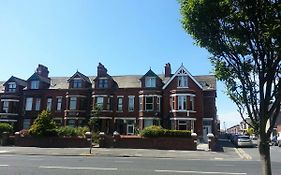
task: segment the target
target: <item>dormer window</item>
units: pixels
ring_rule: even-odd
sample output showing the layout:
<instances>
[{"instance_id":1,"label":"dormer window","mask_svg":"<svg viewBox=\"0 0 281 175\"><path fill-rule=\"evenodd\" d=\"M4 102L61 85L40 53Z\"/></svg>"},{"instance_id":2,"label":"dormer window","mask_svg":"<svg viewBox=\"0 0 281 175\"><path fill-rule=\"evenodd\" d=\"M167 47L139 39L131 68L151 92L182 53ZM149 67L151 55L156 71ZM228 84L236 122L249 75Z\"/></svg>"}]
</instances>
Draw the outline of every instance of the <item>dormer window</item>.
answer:
<instances>
[{"instance_id":1,"label":"dormer window","mask_svg":"<svg viewBox=\"0 0 281 175\"><path fill-rule=\"evenodd\" d=\"M100 78L99 80L98 87L101 88L108 88L108 79L104 78Z\"/></svg>"},{"instance_id":2,"label":"dormer window","mask_svg":"<svg viewBox=\"0 0 281 175\"><path fill-rule=\"evenodd\" d=\"M74 79L73 80L73 88L81 88L82 86L82 82L80 78L76 78Z\"/></svg>"},{"instance_id":3,"label":"dormer window","mask_svg":"<svg viewBox=\"0 0 281 175\"><path fill-rule=\"evenodd\" d=\"M145 77L145 87L156 87L156 77Z\"/></svg>"},{"instance_id":4,"label":"dormer window","mask_svg":"<svg viewBox=\"0 0 281 175\"><path fill-rule=\"evenodd\" d=\"M39 89L39 81L37 80L33 81L31 81L31 89Z\"/></svg>"},{"instance_id":5,"label":"dormer window","mask_svg":"<svg viewBox=\"0 0 281 175\"><path fill-rule=\"evenodd\" d=\"M8 92L16 92L16 83L14 82L9 82L8 85Z\"/></svg>"}]
</instances>

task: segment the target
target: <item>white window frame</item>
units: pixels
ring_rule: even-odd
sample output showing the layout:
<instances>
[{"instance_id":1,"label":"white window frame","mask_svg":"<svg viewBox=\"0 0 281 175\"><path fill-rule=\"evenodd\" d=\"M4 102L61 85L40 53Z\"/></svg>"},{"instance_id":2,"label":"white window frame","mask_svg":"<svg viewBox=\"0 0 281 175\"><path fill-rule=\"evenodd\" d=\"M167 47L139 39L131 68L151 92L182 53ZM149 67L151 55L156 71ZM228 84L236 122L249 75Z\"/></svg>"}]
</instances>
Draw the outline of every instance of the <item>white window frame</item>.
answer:
<instances>
[{"instance_id":1,"label":"white window frame","mask_svg":"<svg viewBox=\"0 0 281 175\"><path fill-rule=\"evenodd\" d=\"M179 97L178 95L178 110L187 110L187 96L180 95Z\"/></svg>"},{"instance_id":2,"label":"white window frame","mask_svg":"<svg viewBox=\"0 0 281 175\"><path fill-rule=\"evenodd\" d=\"M108 88L108 79L106 78L99 78L98 87L99 88Z\"/></svg>"},{"instance_id":3,"label":"white window frame","mask_svg":"<svg viewBox=\"0 0 281 175\"><path fill-rule=\"evenodd\" d=\"M144 119L143 123L144 122L143 124L144 128L148 127L153 125L153 119Z\"/></svg>"},{"instance_id":4,"label":"white window frame","mask_svg":"<svg viewBox=\"0 0 281 175\"><path fill-rule=\"evenodd\" d=\"M190 102L191 108L190 106L191 110L193 110L194 112L195 108L195 101L194 97L191 96L190 98Z\"/></svg>"},{"instance_id":5,"label":"white window frame","mask_svg":"<svg viewBox=\"0 0 281 175\"><path fill-rule=\"evenodd\" d=\"M153 111L154 109L154 96L145 96L145 111ZM147 102L148 97L149 98L152 98L152 102L150 103ZM149 109L148 110L147 105L151 105L151 109Z\"/></svg>"},{"instance_id":6,"label":"white window frame","mask_svg":"<svg viewBox=\"0 0 281 175\"><path fill-rule=\"evenodd\" d=\"M41 99L40 98L36 98L35 101L35 109L36 111L40 111L41 105Z\"/></svg>"},{"instance_id":7,"label":"white window frame","mask_svg":"<svg viewBox=\"0 0 281 175\"><path fill-rule=\"evenodd\" d=\"M16 82L9 82L8 85L8 92L16 92L16 86L17 88Z\"/></svg>"},{"instance_id":8,"label":"white window frame","mask_svg":"<svg viewBox=\"0 0 281 175\"><path fill-rule=\"evenodd\" d=\"M145 87L156 87L156 77L145 77Z\"/></svg>"},{"instance_id":9,"label":"white window frame","mask_svg":"<svg viewBox=\"0 0 281 175\"><path fill-rule=\"evenodd\" d=\"M61 111L62 107L62 98L63 97L59 96L55 99L57 99L56 110L57 111Z\"/></svg>"},{"instance_id":10,"label":"white window frame","mask_svg":"<svg viewBox=\"0 0 281 175\"><path fill-rule=\"evenodd\" d=\"M135 96L128 96L128 110L129 112L133 112L134 110L135 101L134 103L135 100Z\"/></svg>"},{"instance_id":11,"label":"white window frame","mask_svg":"<svg viewBox=\"0 0 281 175\"><path fill-rule=\"evenodd\" d=\"M31 97L27 97L26 99L25 110L27 111L31 111L32 110L33 102L33 98Z\"/></svg>"},{"instance_id":12,"label":"white window frame","mask_svg":"<svg viewBox=\"0 0 281 175\"><path fill-rule=\"evenodd\" d=\"M77 108L77 97L70 97L69 100L69 110L76 110Z\"/></svg>"},{"instance_id":13,"label":"white window frame","mask_svg":"<svg viewBox=\"0 0 281 175\"><path fill-rule=\"evenodd\" d=\"M157 111L160 112L161 110L161 97L158 96L156 102L157 107Z\"/></svg>"},{"instance_id":14,"label":"white window frame","mask_svg":"<svg viewBox=\"0 0 281 175\"><path fill-rule=\"evenodd\" d=\"M118 96L117 99L117 112L122 112L123 110L123 96Z\"/></svg>"},{"instance_id":15,"label":"white window frame","mask_svg":"<svg viewBox=\"0 0 281 175\"><path fill-rule=\"evenodd\" d=\"M31 83L31 89L39 89L39 81L37 80L32 80Z\"/></svg>"},{"instance_id":16,"label":"white window frame","mask_svg":"<svg viewBox=\"0 0 281 175\"><path fill-rule=\"evenodd\" d=\"M52 98L50 97L48 98L47 99L47 105L46 109L47 111L51 111L52 107Z\"/></svg>"},{"instance_id":17,"label":"white window frame","mask_svg":"<svg viewBox=\"0 0 281 175\"><path fill-rule=\"evenodd\" d=\"M96 96L95 99L96 97L96 106L101 108L102 110L104 107L104 97L100 96Z\"/></svg>"},{"instance_id":18,"label":"white window frame","mask_svg":"<svg viewBox=\"0 0 281 175\"><path fill-rule=\"evenodd\" d=\"M9 101L3 101L3 103L2 110L6 113L8 113L9 109Z\"/></svg>"}]
</instances>

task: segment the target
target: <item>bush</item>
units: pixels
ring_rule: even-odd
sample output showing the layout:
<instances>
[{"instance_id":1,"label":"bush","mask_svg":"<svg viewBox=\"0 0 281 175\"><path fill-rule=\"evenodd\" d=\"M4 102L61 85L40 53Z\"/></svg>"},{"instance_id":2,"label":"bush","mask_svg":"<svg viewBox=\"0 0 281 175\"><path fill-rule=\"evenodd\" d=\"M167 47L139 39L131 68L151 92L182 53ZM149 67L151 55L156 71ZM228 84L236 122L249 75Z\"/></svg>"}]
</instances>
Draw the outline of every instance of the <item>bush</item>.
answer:
<instances>
[{"instance_id":1,"label":"bush","mask_svg":"<svg viewBox=\"0 0 281 175\"><path fill-rule=\"evenodd\" d=\"M145 137L185 137L190 138L191 136L191 131L187 130L173 130L163 129L162 127L158 126L151 126L147 127L141 131L141 135Z\"/></svg>"},{"instance_id":2,"label":"bush","mask_svg":"<svg viewBox=\"0 0 281 175\"><path fill-rule=\"evenodd\" d=\"M75 128L67 126L63 127L61 127L57 129L58 136L63 137L75 137L80 136L84 137L86 132L90 131L89 130L89 128L87 127L79 127Z\"/></svg>"},{"instance_id":3,"label":"bush","mask_svg":"<svg viewBox=\"0 0 281 175\"><path fill-rule=\"evenodd\" d=\"M12 133L13 132L13 128L10 124L6 123L0 123L0 137L4 131L5 132Z\"/></svg>"},{"instance_id":4,"label":"bush","mask_svg":"<svg viewBox=\"0 0 281 175\"><path fill-rule=\"evenodd\" d=\"M57 128L56 124L52 119L50 116L50 113L48 111L44 110L38 116L29 130L29 134L32 136L44 137L45 136L57 136L57 132L56 128Z\"/></svg>"}]
</instances>

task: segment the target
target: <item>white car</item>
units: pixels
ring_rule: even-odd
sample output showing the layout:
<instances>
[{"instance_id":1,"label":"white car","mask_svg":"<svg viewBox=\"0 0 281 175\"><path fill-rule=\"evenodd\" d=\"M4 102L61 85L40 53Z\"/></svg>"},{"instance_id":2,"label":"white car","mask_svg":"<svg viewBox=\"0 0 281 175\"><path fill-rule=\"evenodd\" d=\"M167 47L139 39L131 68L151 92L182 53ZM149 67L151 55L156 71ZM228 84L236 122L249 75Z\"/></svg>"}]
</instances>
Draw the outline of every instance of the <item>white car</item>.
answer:
<instances>
[{"instance_id":1,"label":"white car","mask_svg":"<svg viewBox=\"0 0 281 175\"><path fill-rule=\"evenodd\" d=\"M281 132L278 132L277 135L277 144L280 148L281 146Z\"/></svg>"}]
</instances>

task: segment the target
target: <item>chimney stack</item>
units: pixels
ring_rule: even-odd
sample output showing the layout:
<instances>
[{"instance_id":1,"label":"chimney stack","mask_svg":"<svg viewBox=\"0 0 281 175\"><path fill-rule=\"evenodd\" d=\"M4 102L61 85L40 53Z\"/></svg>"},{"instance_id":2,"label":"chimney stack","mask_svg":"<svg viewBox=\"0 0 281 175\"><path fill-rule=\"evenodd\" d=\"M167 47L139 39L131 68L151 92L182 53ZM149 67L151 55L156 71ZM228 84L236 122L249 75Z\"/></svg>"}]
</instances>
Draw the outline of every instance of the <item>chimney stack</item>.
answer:
<instances>
[{"instance_id":1,"label":"chimney stack","mask_svg":"<svg viewBox=\"0 0 281 175\"><path fill-rule=\"evenodd\" d=\"M36 70L36 71L39 75L43 77L48 78L48 76L49 72L47 67L43 65L39 64Z\"/></svg>"},{"instance_id":2,"label":"chimney stack","mask_svg":"<svg viewBox=\"0 0 281 175\"><path fill-rule=\"evenodd\" d=\"M100 62L97 68L97 76L100 77L106 77L107 75L107 70L104 66L104 64L103 66Z\"/></svg>"},{"instance_id":3,"label":"chimney stack","mask_svg":"<svg viewBox=\"0 0 281 175\"><path fill-rule=\"evenodd\" d=\"M170 63L167 63L165 66L165 77L171 77L171 67Z\"/></svg>"}]
</instances>

